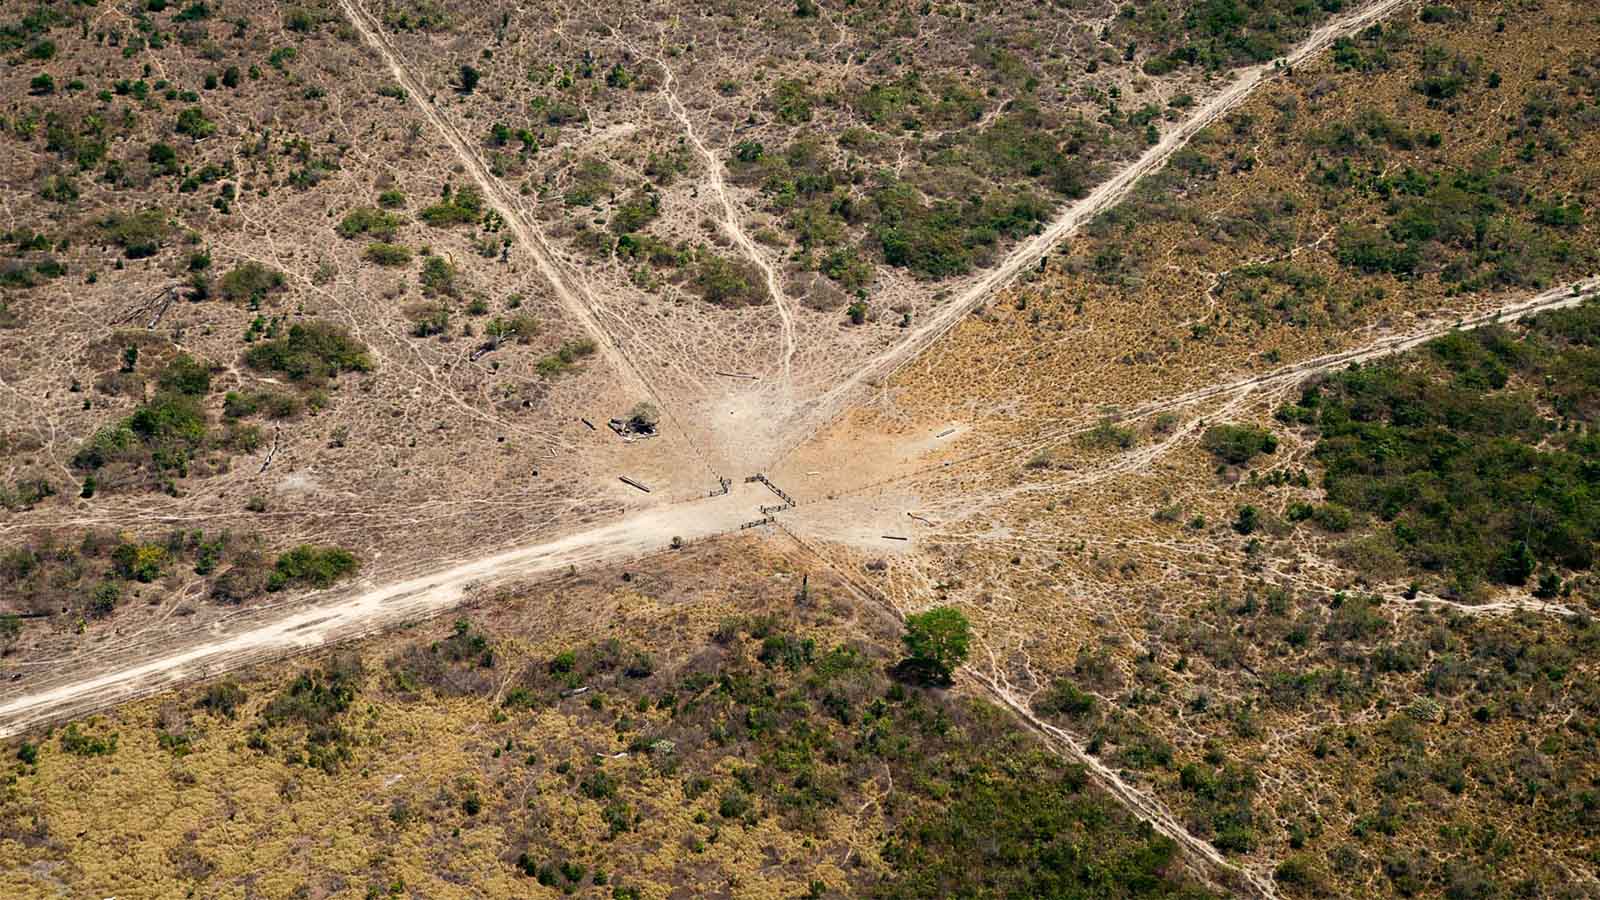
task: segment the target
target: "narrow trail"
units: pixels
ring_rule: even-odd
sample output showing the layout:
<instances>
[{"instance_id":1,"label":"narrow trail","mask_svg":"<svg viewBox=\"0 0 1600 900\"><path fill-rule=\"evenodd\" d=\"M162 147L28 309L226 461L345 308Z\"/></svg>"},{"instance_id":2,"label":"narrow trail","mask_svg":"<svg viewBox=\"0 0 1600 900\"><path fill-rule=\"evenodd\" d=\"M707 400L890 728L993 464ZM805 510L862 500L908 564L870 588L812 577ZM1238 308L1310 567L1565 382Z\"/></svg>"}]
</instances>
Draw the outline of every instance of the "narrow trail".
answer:
<instances>
[{"instance_id":1,"label":"narrow trail","mask_svg":"<svg viewBox=\"0 0 1600 900\"><path fill-rule=\"evenodd\" d=\"M1038 718L1033 712L1027 700L972 666L965 666L959 671L979 685L997 702L1008 709L1055 750L1083 767L1094 783L1139 818L1150 823L1155 830L1177 842L1188 853L1216 870L1236 876L1259 897L1273 900L1278 896L1270 879L1229 861L1213 844L1191 833L1160 800L1131 785L1092 754L1071 734ZM861 599L885 610L903 624L905 613L886 597L835 564L815 547L778 522L775 526L800 548L833 573Z\"/></svg>"},{"instance_id":2,"label":"narrow trail","mask_svg":"<svg viewBox=\"0 0 1600 900\"><path fill-rule=\"evenodd\" d=\"M716 194L723 210L722 227L725 233L764 274L769 293L779 317L783 347L781 361L783 384L787 387L791 379L792 361L796 351L796 333L792 309L792 300L786 296L776 270L741 225L739 209L727 192L721 159L704 144L695 129L687 108L673 90L673 72L664 60L657 59L664 73L662 92L674 117L681 122L688 140L705 162L711 188Z\"/></svg>"},{"instance_id":3,"label":"narrow trail","mask_svg":"<svg viewBox=\"0 0 1600 900\"><path fill-rule=\"evenodd\" d=\"M1038 718L1027 702L1001 686L988 676L965 666L962 671L985 688L987 692L1060 752L1084 766L1094 782L1142 820L1150 823L1155 830L1178 843L1187 852L1215 869L1235 875L1257 896L1271 900L1279 896L1270 877L1232 863L1211 843L1191 833L1160 800L1129 784L1096 756L1090 754L1076 738L1067 732Z\"/></svg>"},{"instance_id":4,"label":"narrow trail","mask_svg":"<svg viewBox=\"0 0 1600 900\"><path fill-rule=\"evenodd\" d=\"M971 312L1029 268L1037 266L1056 245L1123 200L1144 177L1160 169L1199 132L1245 101L1256 89L1279 71L1279 65L1292 66L1330 46L1336 39L1363 29L1414 0L1376 0L1361 9L1333 20L1315 30L1285 58L1235 72L1233 82L1200 106L1138 159L1067 207L1041 232L1018 244L1000 265L986 273L938 309L904 339L822 395L802 421L802 433L766 467L770 469L848 409L861 386L888 377L926 351Z\"/></svg>"},{"instance_id":5,"label":"narrow trail","mask_svg":"<svg viewBox=\"0 0 1600 900\"><path fill-rule=\"evenodd\" d=\"M176 687L180 683L354 639L454 609L484 587L553 576L576 565L593 566L639 558L663 550L675 535L694 541L734 531L753 518L764 496L738 487L732 495L649 509L592 529L456 565L396 583L332 593L290 609L263 610L108 663L103 670L77 674L0 699L0 738ZM780 453L780 460L849 407L861 385L888 376L927 350L967 315L1089 221L1122 200L1144 176L1160 168L1198 132L1241 103L1276 70L1271 63L1238 72L1232 82L1140 158L1064 210L1044 231L1016 247L1001 265L982 276L932 314L903 341L824 394L806 413L804 434ZM603 356L638 390L652 398L693 447L691 438L602 321L598 303L581 282L571 282L541 231L527 220L525 208L501 186L461 134L445 119L359 0L339 0L349 20L384 61L415 106L447 142L524 247L568 314L597 341ZM1277 896L1270 879L1230 862L1210 843L1192 834L1160 801L1123 780L1068 733L1035 717L1026 699L982 672L969 668L962 671L1064 755L1083 765L1100 788L1178 844L1198 862L1242 880L1240 889L1269 899ZM1575 304L1600 289L1600 278L1592 278L1577 288L1562 287L1475 318L1384 338L1357 349L1320 357L1268 374L1203 388L1138 408L1123 418L1138 418L1218 398L1291 383L1319 371L1407 350L1456 327L1470 328ZM724 213L723 230L765 274L782 325L782 375L788 384L796 343L793 309L772 266L739 224L738 209L726 190L721 163L695 132L688 109L672 90L672 72L664 66L667 104L706 163ZM1344 36L1381 19L1412 0L1379 0L1317 29L1283 61L1292 66ZM868 598L902 618L901 610L848 576L780 524L779 528ZM1094 426L1086 425L1039 435L1043 445ZM1013 445L963 459L1017 451Z\"/></svg>"},{"instance_id":6,"label":"narrow trail","mask_svg":"<svg viewBox=\"0 0 1600 900\"><path fill-rule=\"evenodd\" d=\"M182 683L354 639L444 613L486 589L555 576L571 570L628 561L666 550L675 536L692 542L739 530L740 524L760 518L759 505L770 497L763 486L740 484L725 495L652 508L595 528L459 564L382 586L366 585L327 593L295 607L245 610L238 617L181 635L176 640L111 660L99 671L76 671L54 680L36 679L24 684L20 695L11 687L0 698L0 740L48 723L85 714L173 688Z\"/></svg>"},{"instance_id":7,"label":"narrow trail","mask_svg":"<svg viewBox=\"0 0 1600 900\"><path fill-rule=\"evenodd\" d=\"M420 80L389 43L382 27L357 0L340 0L341 9L366 42L379 54L412 103L454 151L495 211L503 218L517 239L517 245L526 249L546 282L550 285L567 314L594 339L603 358L625 379L636 394L649 396L659 410L671 421L699 460L710 470L710 463L654 387L628 357L616 335L601 321L598 303L582 282L570 282L541 230L529 223L521 202L509 194L462 135L436 108Z\"/></svg>"},{"instance_id":8,"label":"narrow trail","mask_svg":"<svg viewBox=\"0 0 1600 900\"><path fill-rule=\"evenodd\" d=\"M1267 373L1198 388L1182 394L1153 401L1110 417L1116 422L1132 422L1214 400L1234 399L1261 391L1288 388L1316 374L1405 352L1455 330L1470 330L1498 323L1509 323L1544 312L1576 306L1591 298L1600 297L1600 274L1577 282L1564 284L1484 313L1458 318L1446 317L1435 319L1414 330L1399 334L1385 335L1359 347L1315 357ZM836 492L831 500L800 501L802 506L833 502L922 476L941 469L1005 455L1027 455L1098 428L1101 418L1040 432L1029 440L992 447L870 482L846 492ZM1110 465L1121 472L1129 467L1115 462Z\"/></svg>"}]
</instances>

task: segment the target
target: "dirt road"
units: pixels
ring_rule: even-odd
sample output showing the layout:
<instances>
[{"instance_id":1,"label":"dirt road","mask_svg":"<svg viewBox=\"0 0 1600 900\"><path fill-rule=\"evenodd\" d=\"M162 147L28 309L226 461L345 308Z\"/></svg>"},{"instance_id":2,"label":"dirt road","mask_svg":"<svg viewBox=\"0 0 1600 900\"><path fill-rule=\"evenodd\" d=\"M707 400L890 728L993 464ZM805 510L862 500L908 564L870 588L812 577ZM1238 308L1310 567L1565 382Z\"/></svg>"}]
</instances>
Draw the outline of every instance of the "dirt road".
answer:
<instances>
[{"instance_id":1,"label":"dirt road","mask_svg":"<svg viewBox=\"0 0 1600 900\"><path fill-rule=\"evenodd\" d=\"M1164 412L1174 412L1205 402L1239 397L1266 390L1293 386L1316 374L1401 353L1455 330L1468 330L1496 323L1511 323L1543 312L1575 306L1591 298L1600 297L1600 274L1577 282L1567 283L1489 311L1465 317L1436 319L1401 333L1383 335L1359 347L1307 359L1267 373L1209 385L1185 393L1159 399L1116 414L1115 422L1141 421ZM837 500L858 496L895 483L908 481L937 470L1006 455L1025 458L1038 451L1086 433L1099 426L1103 418L1097 415L1093 420L1041 431L1024 440L955 457L942 457L937 463L859 485L851 490L835 492L830 499ZM1155 454L1176 442L1170 440L1146 447L1140 453L1122 455L1105 466L1080 476L1080 483L1144 467ZM801 500L805 508L829 500Z\"/></svg>"},{"instance_id":2,"label":"dirt road","mask_svg":"<svg viewBox=\"0 0 1600 900\"><path fill-rule=\"evenodd\" d=\"M807 412L799 428L800 433L780 454L779 461L855 403L861 386L882 380L923 353L975 309L1025 271L1036 266L1056 245L1123 200L1144 177L1158 170L1201 131L1247 99L1257 87L1280 71L1280 65L1291 67L1330 46L1337 38L1352 34L1380 20L1413 0L1376 0L1356 11L1332 20L1316 30L1282 60L1236 71L1230 84L1208 100L1136 160L1078 200L1068 204L1044 230L1016 246L999 266L983 275L925 319L909 336L822 395ZM778 459L767 465L775 468Z\"/></svg>"},{"instance_id":3,"label":"dirt road","mask_svg":"<svg viewBox=\"0 0 1600 900\"><path fill-rule=\"evenodd\" d=\"M760 518L759 506L772 498L763 486L738 483L725 495L650 509L609 524L546 542L462 563L424 575L381 586L367 584L319 596L291 610L279 608L247 612L236 619L148 650L141 658L121 658L99 671L75 671L47 682L38 679L7 687L12 696L0 700L0 739L35 726L80 715L171 688L181 683L371 634L393 626L430 617L458 606L479 591L565 572L640 558L667 549L675 536L690 542L736 530L742 523Z\"/></svg>"},{"instance_id":4,"label":"dirt road","mask_svg":"<svg viewBox=\"0 0 1600 900\"><path fill-rule=\"evenodd\" d=\"M471 145L435 106L417 76L392 48L379 25L357 0L339 0L347 18L388 67L413 105L417 108L457 155L492 207L510 227L519 247L527 251L568 315L594 339L603 358L625 379L636 396L649 396L703 462L705 460L689 433L678 424L673 411L623 351L620 341L602 319L600 307L584 283L564 270L542 232L531 224L525 206L494 177Z\"/></svg>"}]
</instances>

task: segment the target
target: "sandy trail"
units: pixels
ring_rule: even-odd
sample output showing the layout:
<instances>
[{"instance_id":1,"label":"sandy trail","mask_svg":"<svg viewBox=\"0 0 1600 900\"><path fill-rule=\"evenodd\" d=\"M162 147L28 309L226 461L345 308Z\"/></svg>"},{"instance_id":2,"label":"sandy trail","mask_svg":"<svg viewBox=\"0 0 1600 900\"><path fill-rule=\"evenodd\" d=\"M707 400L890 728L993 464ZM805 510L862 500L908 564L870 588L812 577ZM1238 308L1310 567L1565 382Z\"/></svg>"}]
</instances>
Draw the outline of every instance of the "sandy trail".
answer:
<instances>
[{"instance_id":1,"label":"sandy trail","mask_svg":"<svg viewBox=\"0 0 1600 900\"><path fill-rule=\"evenodd\" d=\"M1437 318L1405 333L1384 335L1359 347L1315 357L1270 372L1198 388L1182 394L1156 400L1111 416L1115 422L1133 422L1211 401L1236 398L1262 391L1289 388L1312 376L1353 364L1368 362L1411 350L1452 331L1469 330L1497 323L1510 323L1547 311L1569 308L1600 296L1600 274L1577 282L1559 285L1535 295L1472 316ZM934 463L834 493L831 499L800 501L803 508L856 496L949 467L1005 455L1025 456L1098 428L1102 417L1037 433L1027 440L996 446L957 457L944 458ZM1105 476L1144 467L1159 452L1177 443L1170 439L1121 458L1080 476L1080 484L1093 483ZM1013 489L1013 493L1029 490L1025 485Z\"/></svg>"},{"instance_id":2,"label":"sandy trail","mask_svg":"<svg viewBox=\"0 0 1600 900\"><path fill-rule=\"evenodd\" d=\"M673 89L674 74L663 58L656 61L664 73L662 92L674 117L682 124L688 140L706 165L710 186L717 196L723 211L722 228L743 254L763 272L770 296L779 315L783 349L780 363L783 383L786 387L790 383L792 362L796 349L796 333L790 298L784 293L778 274L766 256L742 228L740 211L726 190L722 159L707 147L698 135L687 108Z\"/></svg>"},{"instance_id":3,"label":"sandy trail","mask_svg":"<svg viewBox=\"0 0 1600 900\"><path fill-rule=\"evenodd\" d=\"M862 386L880 381L923 353L965 317L1026 270L1039 264L1056 245L1126 198L1141 179L1163 167L1170 158L1189 143L1195 135L1247 99L1262 84L1279 71L1279 65L1292 66L1330 46L1336 39L1356 32L1380 20L1412 0L1376 0L1361 9L1323 24L1283 59L1237 71L1229 85L1194 110L1196 111L1128 166L1078 200L1068 204L1044 230L1017 245L1001 263L936 310L906 338L823 394L799 420L799 436L782 451L769 469L854 404Z\"/></svg>"},{"instance_id":4,"label":"sandy trail","mask_svg":"<svg viewBox=\"0 0 1600 900\"><path fill-rule=\"evenodd\" d=\"M1058 752L1084 767L1092 781L1138 817L1150 823L1155 830L1171 838L1198 860L1203 860L1214 871L1226 872L1239 880L1257 895L1266 898L1277 897L1271 879L1231 862L1211 843L1194 835L1160 800L1123 779L1119 773L1092 754L1071 734L1038 718L1033 712L1028 699L1020 695L1002 680L985 673L973 666L963 666L960 671L979 685L999 704L1007 708ZM779 525L783 533L840 579L861 600L875 604L902 622L906 613L878 591L839 566L816 547L790 529ZM1203 869L1198 874L1210 878Z\"/></svg>"},{"instance_id":5,"label":"sandy trail","mask_svg":"<svg viewBox=\"0 0 1600 900\"><path fill-rule=\"evenodd\" d=\"M738 484L729 495L642 510L610 524L463 563L384 586L367 585L318 597L295 609L262 610L148 650L136 658L117 658L99 672L79 672L0 700L0 737L165 690L187 681L359 637L453 609L482 588L554 575L573 566L591 566L633 559L664 549L675 535L693 541L732 531L759 516L759 505L771 499L761 485ZM1265 65L1245 70L1143 156L1066 209L1044 231L1016 247L999 267L985 274L933 314L908 337L823 395L799 420L791 450L848 407L863 385L884 377L921 354L974 309L1093 218L1123 199L1144 176L1158 169L1195 134L1247 98L1277 67ZM537 265L572 318L594 337L607 361L672 415L600 319L596 302L581 283L570 283L540 231L528 223L520 203L506 193L459 133L433 107L419 81L388 45L381 28L355 0L340 0L347 17L380 56L422 114L447 141ZM1275 896L1271 881L1230 864L1212 845L1188 832L1159 802L1130 787L1065 733L1033 717L1025 701L980 673L970 672L996 698L1088 768L1098 782L1134 812L1214 866L1240 874L1256 894ZM666 97L696 148L710 165L729 235L765 272L782 322L786 381L794 348L794 324L774 272L739 225L737 211L721 182L720 165L693 130L687 110L672 91L668 70ZM1156 404L1137 416L1303 376L1319 369L1408 349L1440 332L1381 339L1368 347L1303 363L1281 372L1200 390ZM1284 62L1291 65L1394 11L1410 0L1377 0L1361 10L1332 21L1312 33ZM1496 314L1509 318L1578 302L1579 296L1549 292Z\"/></svg>"},{"instance_id":6,"label":"sandy trail","mask_svg":"<svg viewBox=\"0 0 1600 900\"><path fill-rule=\"evenodd\" d=\"M438 111L414 73L387 41L380 26L357 0L340 0L341 8L369 46L377 52L414 105L457 155L492 207L502 217L515 236L519 246L527 250L540 273L550 285L567 314L594 339L603 358L624 378L635 395L648 395L689 444L690 448L703 460L688 431L677 422L670 405L666 403L623 350L620 340L600 319L599 304L582 281L568 278L541 230L529 223L522 204L494 177L466 139Z\"/></svg>"},{"instance_id":7,"label":"sandy trail","mask_svg":"<svg viewBox=\"0 0 1600 900\"><path fill-rule=\"evenodd\" d=\"M740 524L760 518L759 506L772 497L760 484L734 484L729 494L641 511L612 523L545 542L478 559L383 586L366 585L323 595L291 611L280 608L248 612L237 619L184 637L179 643L156 646L137 659L122 658L98 672L77 671L44 685L29 681L26 694L0 701L0 740L48 722L81 715L174 687L183 682L365 636L393 626L430 617L458 606L478 591L569 571L636 559L666 549L674 536L692 542L739 529Z\"/></svg>"}]
</instances>

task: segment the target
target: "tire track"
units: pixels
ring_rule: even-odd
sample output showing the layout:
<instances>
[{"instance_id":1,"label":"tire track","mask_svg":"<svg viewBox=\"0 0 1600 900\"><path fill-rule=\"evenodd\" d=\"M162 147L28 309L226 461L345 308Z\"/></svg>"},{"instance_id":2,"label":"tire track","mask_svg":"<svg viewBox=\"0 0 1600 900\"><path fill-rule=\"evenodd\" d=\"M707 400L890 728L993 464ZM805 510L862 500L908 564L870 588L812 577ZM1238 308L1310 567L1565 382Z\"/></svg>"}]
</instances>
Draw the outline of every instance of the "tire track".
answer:
<instances>
[{"instance_id":1,"label":"tire track","mask_svg":"<svg viewBox=\"0 0 1600 900\"><path fill-rule=\"evenodd\" d=\"M1334 41L1382 19L1413 0L1376 0L1358 11L1333 20L1316 29L1289 54L1278 60L1237 71L1234 80L1131 164L1092 189L1088 195L1069 204L1045 230L1017 245L997 268L992 269L935 312L907 338L819 397L809 415L811 425L802 424L803 433L766 467L771 469L851 407L854 395L863 384L887 378L925 352L969 314L1030 267L1038 265L1056 245L1123 200L1144 177L1160 169L1199 132L1245 101L1256 89L1284 67L1291 67L1330 46Z\"/></svg>"},{"instance_id":2,"label":"tire track","mask_svg":"<svg viewBox=\"0 0 1600 900\"><path fill-rule=\"evenodd\" d=\"M460 132L439 113L414 73L387 40L381 25L355 0L340 0L340 7L366 42L377 52L414 105L458 156L491 205L516 235L518 245L527 249L541 275L551 286L565 311L596 341L602 355L637 394L648 395L679 432L699 460L715 476L710 464L687 430L683 428L671 408L624 351L620 338L600 319L599 304L581 281L570 283L542 231L528 222L522 202L511 196L489 170Z\"/></svg>"},{"instance_id":3,"label":"tire track","mask_svg":"<svg viewBox=\"0 0 1600 900\"><path fill-rule=\"evenodd\" d=\"M1441 319L1404 334L1385 336L1359 347L1308 359L1272 372L1200 388L1172 397L1157 400L1109 417L1114 422L1137 421L1212 400L1241 396L1259 391L1288 386L1316 374L1408 351L1455 330L1471 330L1493 324L1514 322L1547 311L1572 307L1600 296L1600 274L1583 280L1555 287L1525 299L1483 313L1448 321ZM1039 433L1029 442L993 447L874 481L834 495L833 499L802 501L801 506L825 504L912 479L940 469L1013 453L1024 455L1096 429L1104 417L1097 417L1093 423L1081 423Z\"/></svg>"},{"instance_id":4,"label":"tire track","mask_svg":"<svg viewBox=\"0 0 1600 900\"><path fill-rule=\"evenodd\" d=\"M702 142L695 129L687 108L672 89L673 75L665 60L657 59L664 73L662 92L672 113L681 123L689 140L706 164L711 187L716 194L723 209L723 230L740 249L764 274L770 295L778 312L783 347L781 365L784 385L790 384L792 362L796 349L796 333L790 298L784 293L775 269L742 227L738 208L726 190L721 160Z\"/></svg>"}]
</instances>

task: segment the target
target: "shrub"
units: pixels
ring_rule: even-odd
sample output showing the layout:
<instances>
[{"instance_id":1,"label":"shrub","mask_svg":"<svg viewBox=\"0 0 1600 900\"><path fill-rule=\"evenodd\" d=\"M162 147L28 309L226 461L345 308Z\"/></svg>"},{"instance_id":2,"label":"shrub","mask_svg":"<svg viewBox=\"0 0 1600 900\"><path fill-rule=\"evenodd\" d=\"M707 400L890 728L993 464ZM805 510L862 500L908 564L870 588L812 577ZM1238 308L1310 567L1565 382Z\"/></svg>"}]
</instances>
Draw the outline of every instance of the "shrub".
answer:
<instances>
[{"instance_id":1,"label":"shrub","mask_svg":"<svg viewBox=\"0 0 1600 900\"><path fill-rule=\"evenodd\" d=\"M88 757L110 755L116 751L118 743L118 736L115 732L108 735L94 735L84 732L75 721L68 725L59 738L62 751L81 757Z\"/></svg>"},{"instance_id":2,"label":"shrub","mask_svg":"<svg viewBox=\"0 0 1600 900\"><path fill-rule=\"evenodd\" d=\"M638 231L658 216L660 207L660 196L653 191L636 191L621 202L613 214L609 226L613 232L619 235Z\"/></svg>"},{"instance_id":3,"label":"shrub","mask_svg":"<svg viewBox=\"0 0 1600 900\"><path fill-rule=\"evenodd\" d=\"M1111 419L1104 419L1082 437L1081 442L1088 447L1098 449L1128 449L1136 443L1137 435L1131 428L1116 425Z\"/></svg>"},{"instance_id":4,"label":"shrub","mask_svg":"<svg viewBox=\"0 0 1600 900\"><path fill-rule=\"evenodd\" d=\"M440 256L429 255L424 258L419 280L424 294L430 296L438 295L455 296L459 290L455 282L457 275L456 267Z\"/></svg>"},{"instance_id":5,"label":"shrub","mask_svg":"<svg viewBox=\"0 0 1600 900\"><path fill-rule=\"evenodd\" d=\"M181 476L187 473L187 463L207 437L207 421L197 397L169 391L161 391L126 419L102 428L79 448L73 459L73 466L80 469L97 469L116 461L124 461Z\"/></svg>"},{"instance_id":6,"label":"shrub","mask_svg":"<svg viewBox=\"0 0 1600 900\"><path fill-rule=\"evenodd\" d=\"M246 302L252 306L257 306L270 295L281 291L285 288L286 280L283 273L255 261L247 261L232 269L221 278L217 292L225 299L236 302Z\"/></svg>"},{"instance_id":7,"label":"shrub","mask_svg":"<svg viewBox=\"0 0 1600 900\"><path fill-rule=\"evenodd\" d=\"M1385 233L1374 228L1358 226L1345 226L1339 231L1336 241L1335 257L1343 265L1369 273L1408 274L1414 272L1420 260L1419 252L1414 248L1394 241Z\"/></svg>"},{"instance_id":8,"label":"shrub","mask_svg":"<svg viewBox=\"0 0 1600 900\"><path fill-rule=\"evenodd\" d=\"M177 133L189 135L197 140L210 136L217 130L217 126L205 117L202 110L198 107L189 107L180 112L176 122L175 129Z\"/></svg>"},{"instance_id":9,"label":"shrub","mask_svg":"<svg viewBox=\"0 0 1600 900\"><path fill-rule=\"evenodd\" d=\"M777 85L771 98L778 120L786 124L796 125L809 121L813 114L812 108L814 99L803 82L796 80L784 80Z\"/></svg>"},{"instance_id":10,"label":"shrub","mask_svg":"<svg viewBox=\"0 0 1600 900\"><path fill-rule=\"evenodd\" d=\"M186 353L180 353L166 366L158 377L157 384L159 390L192 397L204 396L210 390L210 369Z\"/></svg>"},{"instance_id":11,"label":"shrub","mask_svg":"<svg viewBox=\"0 0 1600 900\"><path fill-rule=\"evenodd\" d=\"M1277 448L1277 439L1270 431L1246 425L1223 424L1208 428L1202 436L1201 446L1222 462L1232 465L1244 465L1257 455L1274 453Z\"/></svg>"},{"instance_id":12,"label":"shrub","mask_svg":"<svg viewBox=\"0 0 1600 900\"><path fill-rule=\"evenodd\" d=\"M179 171L179 165L176 150L168 144L157 142L149 147L146 156L147 161L151 166L152 174L157 176L168 175L176 175Z\"/></svg>"},{"instance_id":13,"label":"shrub","mask_svg":"<svg viewBox=\"0 0 1600 900\"><path fill-rule=\"evenodd\" d=\"M486 208L484 199L480 191L474 186L468 185L452 192L447 188L442 202L424 208L419 215L424 222L434 227L452 227L457 225L474 223L482 217Z\"/></svg>"},{"instance_id":14,"label":"shrub","mask_svg":"<svg viewBox=\"0 0 1600 900\"><path fill-rule=\"evenodd\" d=\"M342 329L329 323L311 321L291 326L287 335L277 339L258 343L245 354L245 361L251 368L280 372L291 380L315 383L352 371L366 372L373 368L365 346Z\"/></svg>"},{"instance_id":15,"label":"shrub","mask_svg":"<svg viewBox=\"0 0 1600 900\"><path fill-rule=\"evenodd\" d=\"M538 321L530 314L519 314L508 318L496 317L485 326L484 332L487 336L501 340L515 339L524 344L539 333Z\"/></svg>"},{"instance_id":16,"label":"shrub","mask_svg":"<svg viewBox=\"0 0 1600 900\"><path fill-rule=\"evenodd\" d=\"M1063 678L1056 680L1036 707L1040 713L1061 715L1071 718L1076 718L1086 715L1094 710L1096 703L1096 697L1081 690L1070 680Z\"/></svg>"},{"instance_id":17,"label":"shrub","mask_svg":"<svg viewBox=\"0 0 1600 900\"><path fill-rule=\"evenodd\" d=\"M123 543L114 549L112 556L117 574L121 577L147 583L151 582L161 575L168 558L166 549L160 545Z\"/></svg>"},{"instance_id":18,"label":"shrub","mask_svg":"<svg viewBox=\"0 0 1600 900\"><path fill-rule=\"evenodd\" d=\"M356 571L359 565L355 556L347 550L335 547L321 547L303 544L279 556L267 581L267 591L277 591L291 585L300 585L315 588L326 588Z\"/></svg>"},{"instance_id":19,"label":"shrub","mask_svg":"<svg viewBox=\"0 0 1600 900\"><path fill-rule=\"evenodd\" d=\"M397 244L381 242L371 243L365 250L362 257L376 264L389 267L402 266L408 264L412 258L412 251L406 246Z\"/></svg>"},{"instance_id":20,"label":"shrub","mask_svg":"<svg viewBox=\"0 0 1600 900\"><path fill-rule=\"evenodd\" d=\"M123 249L126 257L130 259L139 259L154 256L173 230L164 213L159 210L151 209L133 213L116 213L101 221L100 228L109 240Z\"/></svg>"},{"instance_id":21,"label":"shrub","mask_svg":"<svg viewBox=\"0 0 1600 900\"><path fill-rule=\"evenodd\" d=\"M767 300L766 284L763 273L752 263L733 260L706 252L697 262L691 280L692 287L704 299L714 304L735 308L763 303Z\"/></svg>"},{"instance_id":22,"label":"shrub","mask_svg":"<svg viewBox=\"0 0 1600 900\"><path fill-rule=\"evenodd\" d=\"M342 237L348 239L360 236L367 236L386 242L393 240L402 221L400 217L384 210L367 207L354 209L346 215L336 227L336 232Z\"/></svg>"},{"instance_id":23,"label":"shrub","mask_svg":"<svg viewBox=\"0 0 1600 900\"><path fill-rule=\"evenodd\" d=\"M228 679L209 686L197 705L215 714L230 719L234 718L238 708L242 706L246 698L245 692L235 680Z\"/></svg>"}]
</instances>

